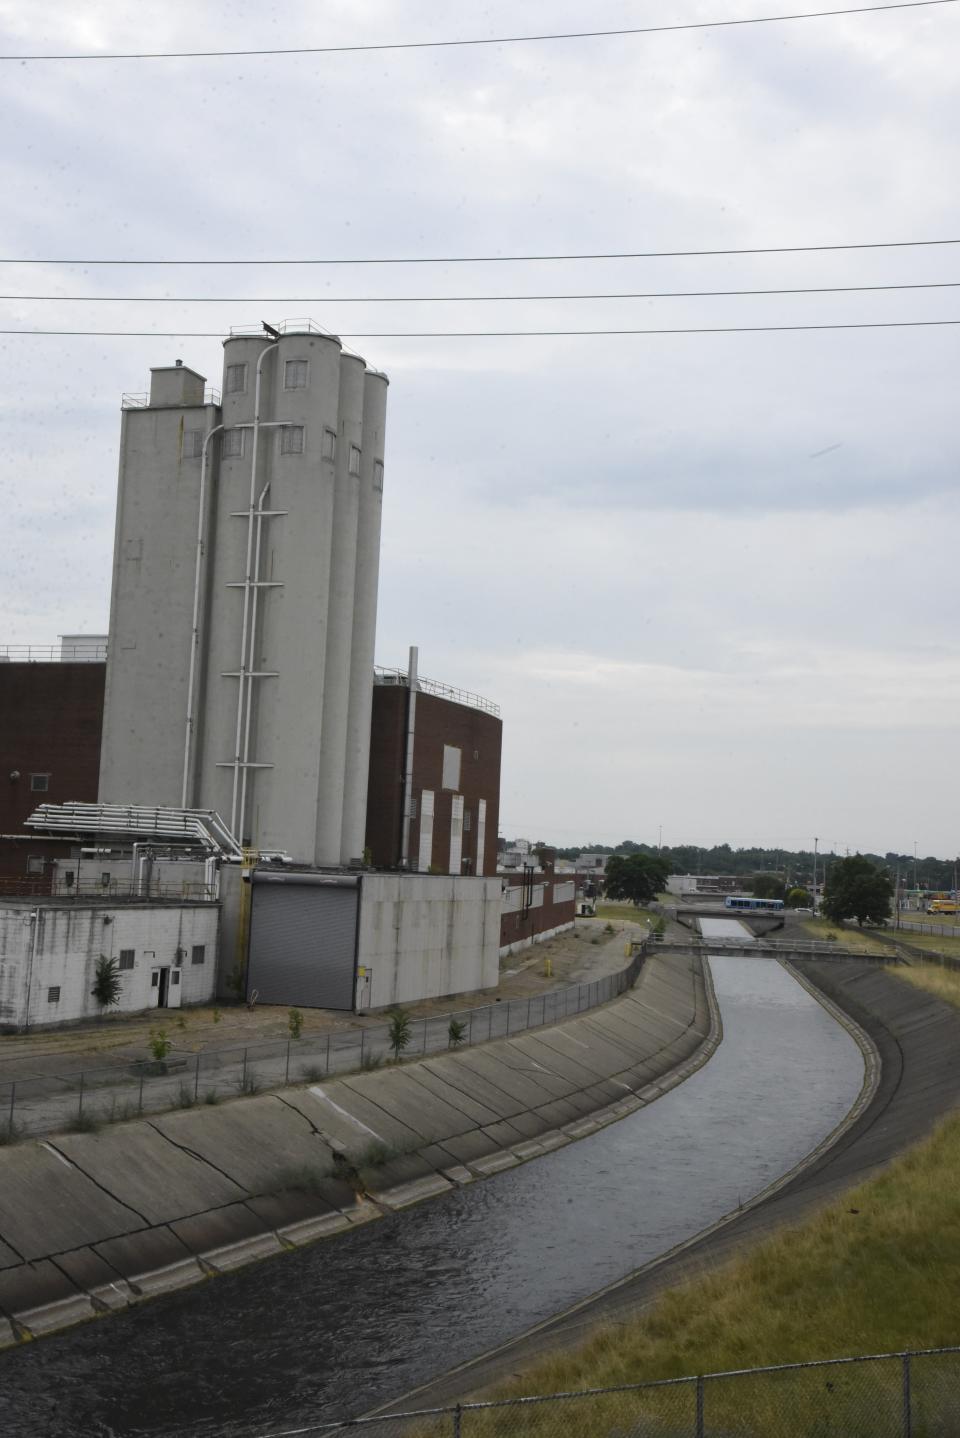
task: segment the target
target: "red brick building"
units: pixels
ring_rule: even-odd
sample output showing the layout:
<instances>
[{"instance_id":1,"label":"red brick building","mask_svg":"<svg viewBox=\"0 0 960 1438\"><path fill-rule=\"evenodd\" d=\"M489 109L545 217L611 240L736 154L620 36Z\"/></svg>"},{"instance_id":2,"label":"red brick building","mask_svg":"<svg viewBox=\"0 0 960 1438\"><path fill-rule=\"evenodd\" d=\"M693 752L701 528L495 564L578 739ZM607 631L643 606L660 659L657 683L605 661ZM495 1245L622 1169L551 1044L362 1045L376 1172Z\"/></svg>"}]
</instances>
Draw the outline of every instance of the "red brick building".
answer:
<instances>
[{"instance_id":1,"label":"red brick building","mask_svg":"<svg viewBox=\"0 0 960 1438\"><path fill-rule=\"evenodd\" d=\"M502 728L497 707L477 696L421 679L414 695L412 763L409 778L409 823L405 825L405 795L407 788L407 754L411 696L405 673L378 671L373 700L366 834L370 861L376 868L407 868L415 871L487 876L496 873Z\"/></svg>"},{"instance_id":2,"label":"red brick building","mask_svg":"<svg viewBox=\"0 0 960 1438\"><path fill-rule=\"evenodd\" d=\"M70 845L30 834L23 822L40 804L97 800L105 672L105 662L60 662L51 650L46 661L0 661L0 887L8 892L41 893L49 892L52 860L69 854Z\"/></svg>"},{"instance_id":3,"label":"red brick building","mask_svg":"<svg viewBox=\"0 0 960 1438\"><path fill-rule=\"evenodd\" d=\"M555 850L540 850L538 854L530 854L530 866L524 871L500 874L504 890L504 908L501 919L501 954L519 951L574 926L576 911L576 884L574 875L557 875L554 870ZM536 860L541 867L535 869L533 865Z\"/></svg>"}]
</instances>

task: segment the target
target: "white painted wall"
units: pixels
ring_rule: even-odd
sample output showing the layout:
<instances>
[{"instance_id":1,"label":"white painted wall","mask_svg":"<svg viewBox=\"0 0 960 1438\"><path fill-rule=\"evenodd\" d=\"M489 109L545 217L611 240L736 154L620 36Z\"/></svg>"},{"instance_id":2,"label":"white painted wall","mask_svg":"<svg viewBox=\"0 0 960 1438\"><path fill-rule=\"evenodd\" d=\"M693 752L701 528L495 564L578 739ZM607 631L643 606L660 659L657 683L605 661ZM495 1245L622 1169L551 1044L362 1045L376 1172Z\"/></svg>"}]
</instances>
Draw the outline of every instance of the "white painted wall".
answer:
<instances>
[{"instance_id":1,"label":"white painted wall","mask_svg":"<svg viewBox=\"0 0 960 1438\"><path fill-rule=\"evenodd\" d=\"M218 904L175 905L44 904L0 907L0 1029L59 1025L102 1013L92 993L98 956L118 957L121 950L134 949L134 968L120 973L123 987L119 1004L109 1012L136 1012L151 1007L151 970L157 966L181 967L180 995L184 1005L206 1002L213 996L216 978L219 913ZM193 946L204 945L204 963L192 963ZM49 990L58 986L60 1000L51 1003Z\"/></svg>"},{"instance_id":2,"label":"white painted wall","mask_svg":"<svg viewBox=\"0 0 960 1438\"><path fill-rule=\"evenodd\" d=\"M458 878L454 876L366 874L361 883L358 965L371 973L369 1007L374 1008L490 988L498 983L501 894L500 879Z\"/></svg>"}]
</instances>

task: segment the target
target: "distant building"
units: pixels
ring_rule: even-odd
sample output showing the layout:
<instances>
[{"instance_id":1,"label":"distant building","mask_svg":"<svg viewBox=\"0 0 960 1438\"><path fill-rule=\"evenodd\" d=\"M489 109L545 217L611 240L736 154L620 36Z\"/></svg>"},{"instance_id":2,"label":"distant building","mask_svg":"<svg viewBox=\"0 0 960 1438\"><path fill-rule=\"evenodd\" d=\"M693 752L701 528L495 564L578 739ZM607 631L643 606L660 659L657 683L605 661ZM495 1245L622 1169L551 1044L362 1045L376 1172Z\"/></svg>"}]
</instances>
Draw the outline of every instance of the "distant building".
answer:
<instances>
[{"instance_id":1,"label":"distant building","mask_svg":"<svg viewBox=\"0 0 960 1438\"><path fill-rule=\"evenodd\" d=\"M722 875L686 875L672 874L667 877L666 886L667 892L681 897L735 894L743 892L749 887L750 876Z\"/></svg>"},{"instance_id":2,"label":"distant building","mask_svg":"<svg viewBox=\"0 0 960 1438\"><path fill-rule=\"evenodd\" d=\"M536 871L528 865L524 872L502 875L504 903L500 929L500 957L511 955L573 928L576 912L576 882L573 876L558 876L555 871L555 850L543 849L539 851L540 863Z\"/></svg>"}]
</instances>

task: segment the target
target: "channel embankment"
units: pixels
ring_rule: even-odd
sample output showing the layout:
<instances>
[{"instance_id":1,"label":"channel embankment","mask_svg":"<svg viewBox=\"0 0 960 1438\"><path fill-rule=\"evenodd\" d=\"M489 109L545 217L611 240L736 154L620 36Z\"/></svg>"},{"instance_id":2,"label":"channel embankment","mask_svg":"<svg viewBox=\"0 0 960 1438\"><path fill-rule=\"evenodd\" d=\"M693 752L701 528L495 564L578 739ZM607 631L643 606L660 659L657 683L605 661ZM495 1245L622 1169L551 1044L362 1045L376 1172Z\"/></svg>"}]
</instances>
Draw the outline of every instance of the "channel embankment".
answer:
<instances>
[{"instance_id":1,"label":"channel embankment","mask_svg":"<svg viewBox=\"0 0 960 1438\"><path fill-rule=\"evenodd\" d=\"M791 965L812 991L819 992L868 1036L880 1062L871 1098L833 1140L763 1197L690 1241L560 1315L378 1410L384 1412L449 1404L483 1394L508 1377L523 1377L547 1354L580 1345L600 1326L623 1324L649 1310L663 1291L707 1273L741 1250L784 1226L799 1222L847 1190L882 1170L892 1159L929 1134L960 1102L960 1009L906 983L874 961L838 955L826 960L797 960ZM835 1282L834 1275L824 1274L825 1283Z\"/></svg>"},{"instance_id":2,"label":"channel embankment","mask_svg":"<svg viewBox=\"0 0 960 1438\"><path fill-rule=\"evenodd\" d=\"M0 1347L29 1339L336 1233L560 1147L654 1100L706 1061L720 1039L717 1011L700 954L650 957L631 991L607 1006L547 1029L436 1057L218 1105L204 1105L86 1133L57 1135L0 1149Z\"/></svg>"}]
</instances>

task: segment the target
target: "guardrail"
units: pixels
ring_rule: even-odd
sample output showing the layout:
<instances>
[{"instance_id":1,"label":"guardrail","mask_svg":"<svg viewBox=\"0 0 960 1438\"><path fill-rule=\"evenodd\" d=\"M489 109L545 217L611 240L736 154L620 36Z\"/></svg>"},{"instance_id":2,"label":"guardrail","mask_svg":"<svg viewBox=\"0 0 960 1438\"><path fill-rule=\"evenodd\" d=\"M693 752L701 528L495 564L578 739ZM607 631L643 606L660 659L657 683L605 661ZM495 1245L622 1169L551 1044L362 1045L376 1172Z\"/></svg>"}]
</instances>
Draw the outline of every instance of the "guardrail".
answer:
<instances>
[{"instance_id":1,"label":"guardrail","mask_svg":"<svg viewBox=\"0 0 960 1438\"><path fill-rule=\"evenodd\" d=\"M291 1038L189 1052L175 1048L176 1023L190 1011L156 1010L156 1023L172 1046L164 1058L130 1060L108 1067L16 1078L0 1078L0 1143L57 1131L81 1131L159 1111L180 1108L299 1083L324 1081L338 1074L379 1067L394 1056L388 1022L342 1031L330 1031L299 1040ZM645 940L636 943L630 963L614 974L532 996L411 1020L408 1040L398 1056L408 1058L442 1053L556 1023L611 1001L633 985L647 953Z\"/></svg>"},{"instance_id":2,"label":"guardrail","mask_svg":"<svg viewBox=\"0 0 960 1438\"><path fill-rule=\"evenodd\" d=\"M65 646L61 644L51 645L0 645L0 662L38 663L97 662L105 661L107 653L107 642L77 643L70 642Z\"/></svg>"},{"instance_id":3,"label":"guardrail","mask_svg":"<svg viewBox=\"0 0 960 1438\"><path fill-rule=\"evenodd\" d=\"M418 675L417 685L418 691L427 693L500 717L500 706L478 694ZM376 665L374 673L374 683L380 685L395 685L403 687L408 686L408 675L406 671Z\"/></svg>"},{"instance_id":4,"label":"guardrail","mask_svg":"<svg viewBox=\"0 0 960 1438\"><path fill-rule=\"evenodd\" d=\"M853 951L843 948L842 941L796 940L772 940L762 936L738 939L693 937L689 940L677 940L654 935L651 939L655 944L673 948L703 951L734 950L738 951L788 953L824 957L879 959L889 963L895 956L886 951L868 952Z\"/></svg>"},{"instance_id":5,"label":"guardrail","mask_svg":"<svg viewBox=\"0 0 960 1438\"><path fill-rule=\"evenodd\" d=\"M807 1438L813 1434L841 1434L848 1438L917 1438L960 1433L960 1347L945 1347L767 1366L601 1388L427 1408L338 1422L299 1423L287 1433L322 1435L354 1430L374 1438L396 1438L414 1432L421 1438L494 1438L500 1434L527 1438L597 1438L601 1435L660 1435L669 1438Z\"/></svg>"}]
</instances>

